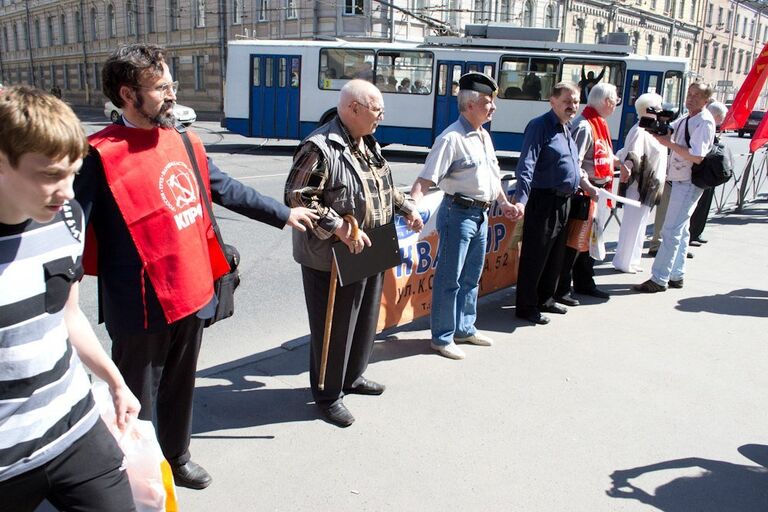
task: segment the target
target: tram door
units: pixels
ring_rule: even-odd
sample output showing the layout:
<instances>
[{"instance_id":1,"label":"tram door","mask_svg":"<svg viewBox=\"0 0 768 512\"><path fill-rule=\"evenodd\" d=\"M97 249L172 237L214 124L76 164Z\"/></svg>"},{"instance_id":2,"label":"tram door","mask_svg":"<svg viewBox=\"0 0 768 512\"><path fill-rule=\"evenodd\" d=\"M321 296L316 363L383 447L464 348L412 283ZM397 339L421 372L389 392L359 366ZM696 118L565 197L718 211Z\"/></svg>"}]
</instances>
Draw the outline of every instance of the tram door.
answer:
<instances>
[{"instance_id":1,"label":"tram door","mask_svg":"<svg viewBox=\"0 0 768 512\"><path fill-rule=\"evenodd\" d=\"M457 120L459 114L457 100L459 78L464 74L471 71L481 72L495 78L495 63L454 61L437 61L437 82L433 120L433 141L448 126Z\"/></svg>"},{"instance_id":2,"label":"tram door","mask_svg":"<svg viewBox=\"0 0 768 512\"><path fill-rule=\"evenodd\" d=\"M299 139L299 109L301 77L301 57L290 55L251 55L251 64L250 131L250 136Z\"/></svg>"},{"instance_id":3,"label":"tram door","mask_svg":"<svg viewBox=\"0 0 768 512\"><path fill-rule=\"evenodd\" d=\"M662 87L663 79L663 72L628 70L625 85L623 108L621 114L621 123L618 139L620 146L625 139L628 132L637 121L638 116L635 106L636 99L642 94L648 92L652 92L663 95Z\"/></svg>"}]
</instances>

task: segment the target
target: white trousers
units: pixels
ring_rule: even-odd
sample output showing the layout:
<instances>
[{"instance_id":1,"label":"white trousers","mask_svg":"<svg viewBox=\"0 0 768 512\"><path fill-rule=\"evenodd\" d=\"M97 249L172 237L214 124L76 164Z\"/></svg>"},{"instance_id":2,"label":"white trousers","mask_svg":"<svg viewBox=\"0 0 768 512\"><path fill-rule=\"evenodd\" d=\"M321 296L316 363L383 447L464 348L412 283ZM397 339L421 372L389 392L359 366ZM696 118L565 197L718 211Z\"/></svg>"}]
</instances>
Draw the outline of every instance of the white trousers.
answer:
<instances>
[{"instance_id":1,"label":"white trousers","mask_svg":"<svg viewBox=\"0 0 768 512\"><path fill-rule=\"evenodd\" d=\"M617 270L624 272L635 272L640 265L643 246L648 218L650 213L651 207L644 205L639 207L624 205L621 226L618 241L612 263ZM629 199L639 199L639 195L637 183L633 183L627 190L626 195Z\"/></svg>"}]
</instances>

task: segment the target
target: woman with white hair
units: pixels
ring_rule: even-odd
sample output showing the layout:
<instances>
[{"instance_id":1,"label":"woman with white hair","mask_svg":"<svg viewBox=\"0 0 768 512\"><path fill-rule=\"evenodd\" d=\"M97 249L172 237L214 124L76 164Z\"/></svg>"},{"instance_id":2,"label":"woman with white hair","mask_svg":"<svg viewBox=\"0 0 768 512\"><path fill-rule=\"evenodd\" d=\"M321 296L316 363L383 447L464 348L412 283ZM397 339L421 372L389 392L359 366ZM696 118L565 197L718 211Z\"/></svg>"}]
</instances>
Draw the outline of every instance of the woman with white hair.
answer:
<instances>
[{"instance_id":1,"label":"woman with white hair","mask_svg":"<svg viewBox=\"0 0 768 512\"><path fill-rule=\"evenodd\" d=\"M625 204L616 252L613 259L613 267L622 272L636 273L639 269L646 225L650 211L660 200L664 187L667 165L667 150L647 131L639 126L639 122L628 131L624 146L617 155L622 163L621 181L628 184L626 196L631 199L639 200L641 204L640 208ZM660 110L662 105L662 97L655 93L646 93L637 98L635 105L639 118L656 118L656 115L648 112L649 107Z\"/></svg>"}]
</instances>

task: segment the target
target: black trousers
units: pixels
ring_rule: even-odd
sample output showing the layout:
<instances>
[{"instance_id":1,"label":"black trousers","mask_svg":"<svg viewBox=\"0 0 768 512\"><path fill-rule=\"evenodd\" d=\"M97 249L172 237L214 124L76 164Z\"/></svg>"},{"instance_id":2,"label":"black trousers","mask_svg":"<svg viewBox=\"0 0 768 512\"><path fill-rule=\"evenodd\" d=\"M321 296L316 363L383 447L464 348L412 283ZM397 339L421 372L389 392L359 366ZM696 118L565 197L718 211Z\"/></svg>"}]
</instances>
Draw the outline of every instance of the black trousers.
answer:
<instances>
[{"instance_id":1,"label":"black trousers","mask_svg":"<svg viewBox=\"0 0 768 512\"><path fill-rule=\"evenodd\" d=\"M561 270L567 236L566 226L570 207L570 196L564 197L543 189L532 189L525 210L521 249L516 290L516 315L526 315L539 311L540 306L552 303Z\"/></svg>"},{"instance_id":2,"label":"black trousers","mask_svg":"<svg viewBox=\"0 0 768 512\"><path fill-rule=\"evenodd\" d=\"M571 291L571 280L573 283L573 289L577 292L585 293L596 287L594 280L594 267L595 261L590 255L588 251L584 252L579 252L575 249L566 246L561 272L555 296L561 297Z\"/></svg>"},{"instance_id":3,"label":"black trousers","mask_svg":"<svg viewBox=\"0 0 768 512\"><path fill-rule=\"evenodd\" d=\"M699 200L690 220L690 240L697 240L703 232L708 218L715 192L715 188L710 188L704 190L702 195Z\"/></svg>"},{"instance_id":4,"label":"black trousers","mask_svg":"<svg viewBox=\"0 0 768 512\"><path fill-rule=\"evenodd\" d=\"M324 390L318 390L319 374L328 295L330 284L330 272L319 271L302 265L302 275L310 327L310 381L313 397L318 405L329 406L343 398L343 389L353 387L363 375L368 365L372 351L379 314L383 284L383 273L343 287L337 285Z\"/></svg>"},{"instance_id":5,"label":"black trousers","mask_svg":"<svg viewBox=\"0 0 768 512\"><path fill-rule=\"evenodd\" d=\"M193 400L196 369L203 329L203 321L193 314L165 327L161 331L125 334L118 332L109 332L113 342L112 357L129 387L141 403L140 419L155 422L159 443L165 457L171 465L184 464L190 459L189 448L192 424Z\"/></svg>"},{"instance_id":6,"label":"black trousers","mask_svg":"<svg viewBox=\"0 0 768 512\"><path fill-rule=\"evenodd\" d=\"M76 510L82 512L135 512L134 504L128 477L122 466L124 457L114 438L100 418L92 428L59 456L44 465L0 483L0 512L32 512L46 499L59 510Z\"/></svg>"}]
</instances>

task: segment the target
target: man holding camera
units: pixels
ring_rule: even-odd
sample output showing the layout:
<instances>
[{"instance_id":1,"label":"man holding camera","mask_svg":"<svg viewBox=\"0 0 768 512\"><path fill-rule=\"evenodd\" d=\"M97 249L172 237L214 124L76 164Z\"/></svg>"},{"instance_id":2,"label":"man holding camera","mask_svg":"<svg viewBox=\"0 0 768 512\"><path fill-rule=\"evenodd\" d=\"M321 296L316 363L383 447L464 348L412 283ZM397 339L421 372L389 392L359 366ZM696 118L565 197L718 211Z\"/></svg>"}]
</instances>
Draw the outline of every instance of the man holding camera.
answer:
<instances>
[{"instance_id":1,"label":"man holding camera","mask_svg":"<svg viewBox=\"0 0 768 512\"><path fill-rule=\"evenodd\" d=\"M689 113L671 124L672 132L665 135L653 135L660 143L670 149L667 179L671 183L670 200L661 233L662 241L653 265L651 278L643 283L634 287L637 292L652 293L664 291L669 287L682 289L686 256L689 239L689 221L703 190L695 186L691 181L692 166L701 162L713 144L715 132L715 122L713 116L705 107L712 94L712 87L697 81L688 88L685 104Z\"/></svg>"}]
</instances>

